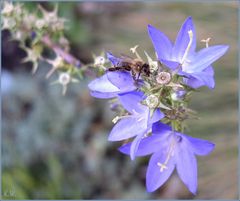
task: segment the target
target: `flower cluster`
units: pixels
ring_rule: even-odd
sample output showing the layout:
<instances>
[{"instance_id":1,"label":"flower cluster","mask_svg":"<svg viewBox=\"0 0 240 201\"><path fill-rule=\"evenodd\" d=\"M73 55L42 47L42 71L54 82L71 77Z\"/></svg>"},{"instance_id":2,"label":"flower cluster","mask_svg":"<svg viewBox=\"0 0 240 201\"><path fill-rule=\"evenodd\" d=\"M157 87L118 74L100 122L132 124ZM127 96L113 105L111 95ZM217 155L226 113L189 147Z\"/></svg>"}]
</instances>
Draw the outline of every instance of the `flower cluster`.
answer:
<instances>
[{"instance_id":1,"label":"flower cluster","mask_svg":"<svg viewBox=\"0 0 240 201\"><path fill-rule=\"evenodd\" d=\"M212 63L224 55L228 48L226 45L221 45L209 46L209 39L205 40L207 46L199 51L196 51L196 35L194 25L191 17L188 17L181 27L174 44L161 31L150 25L148 27L148 32L156 53L157 59L153 59L145 52L147 61L145 62L140 56L137 51L137 46L130 49L136 58L125 56L118 57L108 52L107 58L112 64L108 67L101 63L106 72L100 77L92 81L89 85L91 95L98 98L110 99L114 99L114 103L121 106L117 113L119 113L113 120L114 126L109 135L109 141L124 141L123 145L119 148L120 152L130 155L132 161L135 157L142 156L151 155L146 175L146 185L148 193L154 191L163 185L170 176L176 167L179 176L183 182L194 195L197 191L197 164L195 155L207 155L213 150L214 144L208 141L191 137L184 134L184 121L194 117L195 112L188 107L191 94L198 88L202 86L206 86L213 90L215 84Z\"/></svg>"},{"instance_id":2,"label":"flower cluster","mask_svg":"<svg viewBox=\"0 0 240 201\"><path fill-rule=\"evenodd\" d=\"M12 38L20 42L20 47L26 52L26 56L23 60L23 62L31 62L33 66L32 71L33 75L36 72L39 66L39 61L44 61L50 64L52 68L49 71L45 77L48 78L56 71L59 75L59 79L53 83L58 83L62 85L63 91L62 89L63 96L66 92L67 86L71 81L76 81L78 76L80 79L82 75L82 71L79 71L78 68L81 64L80 61L70 54L68 53L69 49L69 44L68 40L64 36L64 32L65 28L64 23L66 20L58 16L58 6L56 5L52 11L46 11L43 7L39 5L37 10L33 13L24 8L23 4L4 1L3 6L1 11L2 19L2 30L10 30ZM46 47L54 51L55 55L56 55L54 59L45 58L41 55L43 55L43 49ZM62 83L62 74L67 75L70 81ZM28 41L29 45L26 45L26 41Z\"/></svg>"},{"instance_id":3,"label":"flower cluster","mask_svg":"<svg viewBox=\"0 0 240 201\"><path fill-rule=\"evenodd\" d=\"M137 157L151 155L146 175L146 185L148 193L154 191L162 186L170 176L175 168L183 182L194 195L197 191L197 164L195 155L207 155L213 150L214 144L208 141L191 137L183 134L186 120L195 117L196 113L188 107L192 93L204 85L213 90L215 85L213 63L226 53L228 45L209 45L210 37L200 41L206 43L206 47L196 52L196 34L192 19L188 17L181 27L174 44L170 41L166 35L151 25L148 26L148 32L156 53L156 59L151 58L148 53L144 51L146 61L141 57L137 50L138 45L129 49L134 56L116 56L109 52L105 55L95 56L93 63L85 65L69 53L69 41L64 37L65 19L57 16L58 10L57 6L51 11L46 11L43 7L39 6L35 13L31 13L20 4L5 1L1 10L2 20L1 28L10 30L12 37L20 42L21 47L25 50L27 55L22 61L33 63L33 74L37 71L40 59L47 62L52 66L45 78L49 78L56 71L59 75L58 80L54 82L62 85L62 93L65 94L69 83L76 82L83 77L83 73L93 67L102 75L88 84L91 95L97 98L112 99L111 108L117 111L117 115L113 120L114 126L109 135L109 141L124 141L119 151L130 156L133 161ZM44 58L42 53L46 46L55 52L55 59ZM27 46L26 40L31 41Z\"/></svg>"}]
</instances>

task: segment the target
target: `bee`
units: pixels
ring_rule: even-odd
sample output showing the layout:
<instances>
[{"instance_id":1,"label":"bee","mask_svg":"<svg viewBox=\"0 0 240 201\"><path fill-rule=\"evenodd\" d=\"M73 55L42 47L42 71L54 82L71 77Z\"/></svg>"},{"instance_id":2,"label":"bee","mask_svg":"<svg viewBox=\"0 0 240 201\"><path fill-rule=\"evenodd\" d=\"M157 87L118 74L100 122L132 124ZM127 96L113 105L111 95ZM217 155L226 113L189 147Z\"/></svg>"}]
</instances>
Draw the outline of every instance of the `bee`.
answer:
<instances>
[{"instance_id":1,"label":"bee","mask_svg":"<svg viewBox=\"0 0 240 201\"><path fill-rule=\"evenodd\" d=\"M135 59L125 55L122 55L122 56L118 58L116 57L117 62L113 62L116 64L114 66L108 69L108 71L127 71L131 72L133 78L136 82L138 80L141 74L142 74L148 77L150 76L150 68L149 64L146 63L139 59Z\"/></svg>"}]
</instances>

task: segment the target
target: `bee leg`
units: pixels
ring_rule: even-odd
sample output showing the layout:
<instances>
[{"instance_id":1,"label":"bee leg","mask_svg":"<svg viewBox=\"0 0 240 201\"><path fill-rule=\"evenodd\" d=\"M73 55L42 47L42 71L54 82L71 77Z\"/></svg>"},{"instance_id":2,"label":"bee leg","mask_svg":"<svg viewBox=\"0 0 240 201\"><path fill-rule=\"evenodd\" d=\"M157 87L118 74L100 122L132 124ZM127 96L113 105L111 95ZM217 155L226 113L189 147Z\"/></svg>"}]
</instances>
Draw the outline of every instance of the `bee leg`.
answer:
<instances>
[{"instance_id":1,"label":"bee leg","mask_svg":"<svg viewBox=\"0 0 240 201\"><path fill-rule=\"evenodd\" d=\"M116 68L112 67L107 69L109 71L116 71Z\"/></svg>"},{"instance_id":2,"label":"bee leg","mask_svg":"<svg viewBox=\"0 0 240 201\"><path fill-rule=\"evenodd\" d=\"M132 73L132 78L135 80L133 81L137 81L136 77L136 73L134 71L130 72Z\"/></svg>"},{"instance_id":3,"label":"bee leg","mask_svg":"<svg viewBox=\"0 0 240 201\"><path fill-rule=\"evenodd\" d=\"M143 66L141 66L139 70L138 77L137 75L137 80L139 80L139 78L142 72L143 68Z\"/></svg>"},{"instance_id":4,"label":"bee leg","mask_svg":"<svg viewBox=\"0 0 240 201\"><path fill-rule=\"evenodd\" d=\"M136 73L132 71L132 77L134 81L134 85L137 87L139 87L138 80L138 78L136 78ZM139 77L139 76L138 75L138 77Z\"/></svg>"},{"instance_id":5,"label":"bee leg","mask_svg":"<svg viewBox=\"0 0 240 201\"><path fill-rule=\"evenodd\" d=\"M120 67L112 67L107 69L109 70L107 71L115 71L124 70L124 68Z\"/></svg>"}]
</instances>

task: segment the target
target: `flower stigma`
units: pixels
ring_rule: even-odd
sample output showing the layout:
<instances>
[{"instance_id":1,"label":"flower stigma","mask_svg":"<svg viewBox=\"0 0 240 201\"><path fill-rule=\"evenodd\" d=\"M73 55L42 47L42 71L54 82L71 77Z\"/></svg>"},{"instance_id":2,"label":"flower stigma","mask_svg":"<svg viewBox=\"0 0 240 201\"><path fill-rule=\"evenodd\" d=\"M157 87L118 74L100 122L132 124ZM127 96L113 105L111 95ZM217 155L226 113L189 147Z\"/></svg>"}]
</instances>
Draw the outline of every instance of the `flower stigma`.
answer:
<instances>
[{"instance_id":1,"label":"flower stigma","mask_svg":"<svg viewBox=\"0 0 240 201\"><path fill-rule=\"evenodd\" d=\"M211 38L210 37L206 39L203 39L200 41L206 44L206 48L210 47L209 46L209 42Z\"/></svg>"},{"instance_id":2,"label":"flower stigma","mask_svg":"<svg viewBox=\"0 0 240 201\"><path fill-rule=\"evenodd\" d=\"M135 46L131 48L130 47L130 51L134 54L135 54L138 59L142 60L136 49L137 49L139 45L137 45Z\"/></svg>"}]
</instances>

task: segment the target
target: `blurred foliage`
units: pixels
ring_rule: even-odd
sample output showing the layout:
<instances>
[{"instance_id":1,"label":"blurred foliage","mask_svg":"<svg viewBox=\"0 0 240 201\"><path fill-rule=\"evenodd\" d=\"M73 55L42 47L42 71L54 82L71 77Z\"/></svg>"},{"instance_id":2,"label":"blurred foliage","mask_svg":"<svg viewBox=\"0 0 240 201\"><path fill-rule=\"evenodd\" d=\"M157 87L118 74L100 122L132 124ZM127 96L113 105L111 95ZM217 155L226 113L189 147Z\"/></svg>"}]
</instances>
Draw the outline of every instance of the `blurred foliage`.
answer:
<instances>
[{"instance_id":1,"label":"blurred foliage","mask_svg":"<svg viewBox=\"0 0 240 201\"><path fill-rule=\"evenodd\" d=\"M56 75L48 82L44 77L49 67L46 63L41 63L42 67L34 76L20 70L25 67L17 59L20 55L16 43L12 44L2 37L3 45L2 57L4 70L1 76L2 85L2 194L4 199L136 199L187 198L191 197L176 175L173 175L169 182L153 194L146 193L145 186L145 175L147 158L132 162L127 156L121 154L116 150L120 143L107 142L107 136L112 126L111 120L115 116L109 109L105 100L95 100L89 96L87 86L88 80L70 86L66 96L61 96L61 88L57 85L51 86L49 82L57 79ZM153 49L147 34L146 26L150 23L156 26L172 38L176 35L180 25L188 15L192 15L196 26L198 41L209 36L213 38L211 44L230 44L230 49L227 55L214 65L216 78L216 89L212 91L204 88L194 96L192 107L198 111L201 118L198 122L192 119L189 123L190 130L187 134L211 140L216 143L216 148L212 155L199 159L199 194L196 199L237 199L237 47L237 6L234 2L226 3L158 3L154 2L126 3L102 3L86 2L76 3L59 3L59 15L69 19L66 23L69 29L65 32L72 45L72 53L85 62L91 61L91 52L100 53L103 49L110 50L115 53L127 52L129 48L137 44L142 48L153 53ZM24 3L30 10L34 11L37 3ZM45 2L43 6L51 10L53 5ZM31 69L28 64L25 69ZM203 47L199 42L198 46Z\"/></svg>"}]
</instances>

